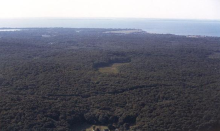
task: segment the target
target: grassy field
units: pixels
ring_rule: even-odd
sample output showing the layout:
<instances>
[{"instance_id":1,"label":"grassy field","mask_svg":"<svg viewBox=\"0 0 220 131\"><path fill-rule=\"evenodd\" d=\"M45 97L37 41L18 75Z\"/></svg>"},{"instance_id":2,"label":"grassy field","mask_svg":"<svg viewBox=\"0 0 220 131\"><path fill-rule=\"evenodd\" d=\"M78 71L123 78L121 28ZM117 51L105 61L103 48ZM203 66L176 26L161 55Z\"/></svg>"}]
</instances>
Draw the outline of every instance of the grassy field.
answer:
<instances>
[{"instance_id":1,"label":"grassy field","mask_svg":"<svg viewBox=\"0 0 220 131\"><path fill-rule=\"evenodd\" d=\"M103 67L99 68L99 72L104 73L116 73L114 74L119 73L119 69L118 68L125 65L130 64L128 63L116 63L112 64L112 65L107 67Z\"/></svg>"}]
</instances>

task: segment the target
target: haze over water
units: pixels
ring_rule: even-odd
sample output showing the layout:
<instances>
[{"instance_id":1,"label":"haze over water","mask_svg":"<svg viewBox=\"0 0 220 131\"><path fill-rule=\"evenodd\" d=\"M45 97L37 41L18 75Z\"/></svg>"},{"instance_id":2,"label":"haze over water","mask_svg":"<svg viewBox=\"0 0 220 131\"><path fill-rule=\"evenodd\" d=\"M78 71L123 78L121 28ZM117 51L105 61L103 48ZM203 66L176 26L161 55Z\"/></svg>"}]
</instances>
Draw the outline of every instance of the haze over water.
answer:
<instances>
[{"instance_id":1,"label":"haze over water","mask_svg":"<svg viewBox=\"0 0 220 131\"><path fill-rule=\"evenodd\" d=\"M185 35L193 35L212 36L216 36L220 37L220 21L202 20L186 20L164 19L118 19L120 18L115 19L109 18L111 19L88 19L82 18L84 19L0 19L0 28L38 28L53 27L74 28L124 28L141 29L150 33L168 34Z\"/></svg>"}]
</instances>

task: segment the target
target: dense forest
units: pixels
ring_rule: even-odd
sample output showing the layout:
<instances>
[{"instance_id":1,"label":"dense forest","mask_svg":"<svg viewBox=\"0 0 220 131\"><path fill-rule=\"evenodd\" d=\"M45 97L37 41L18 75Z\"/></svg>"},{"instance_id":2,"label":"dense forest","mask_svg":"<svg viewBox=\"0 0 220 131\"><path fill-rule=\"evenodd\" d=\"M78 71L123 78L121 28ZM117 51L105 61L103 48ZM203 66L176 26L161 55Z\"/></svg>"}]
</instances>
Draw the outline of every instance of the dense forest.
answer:
<instances>
[{"instance_id":1,"label":"dense forest","mask_svg":"<svg viewBox=\"0 0 220 131\"><path fill-rule=\"evenodd\" d=\"M77 131L79 125L87 124L107 126L112 131L116 129L123 131L129 130L138 131L220 131L220 37L198 37L180 36L168 34L151 34L140 31L127 31L130 33L123 33L127 30L113 29L92 29L50 28L26 28L19 31L10 31L0 32L0 131L32 130L45 131ZM101 72L99 68L109 67L107 70L115 63L122 63L115 67L116 72Z\"/></svg>"}]
</instances>

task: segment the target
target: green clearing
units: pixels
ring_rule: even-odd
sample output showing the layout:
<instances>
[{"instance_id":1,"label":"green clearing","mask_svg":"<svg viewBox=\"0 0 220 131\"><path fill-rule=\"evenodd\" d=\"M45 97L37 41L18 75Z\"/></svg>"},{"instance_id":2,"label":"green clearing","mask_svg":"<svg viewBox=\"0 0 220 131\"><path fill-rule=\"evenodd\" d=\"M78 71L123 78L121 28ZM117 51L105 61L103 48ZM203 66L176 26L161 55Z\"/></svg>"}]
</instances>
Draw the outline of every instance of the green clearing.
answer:
<instances>
[{"instance_id":1,"label":"green clearing","mask_svg":"<svg viewBox=\"0 0 220 131\"><path fill-rule=\"evenodd\" d=\"M106 67L101 67L97 70L99 70L99 72L104 73L112 73L116 74L119 73L119 67L130 64L128 63L115 63L111 65Z\"/></svg>"}]
</instances>

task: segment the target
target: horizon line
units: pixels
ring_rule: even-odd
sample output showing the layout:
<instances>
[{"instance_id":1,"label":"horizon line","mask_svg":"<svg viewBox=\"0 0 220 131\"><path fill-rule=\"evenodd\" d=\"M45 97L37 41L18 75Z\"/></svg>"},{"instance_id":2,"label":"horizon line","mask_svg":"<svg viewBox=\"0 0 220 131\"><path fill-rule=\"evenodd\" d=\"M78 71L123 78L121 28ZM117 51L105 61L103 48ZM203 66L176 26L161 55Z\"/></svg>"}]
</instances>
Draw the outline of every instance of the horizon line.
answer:
<instances>
[{"instance_id":1,"label":"horizon line","mask_svg":"<svg viewBox=\"0 0 220 131\"><path fill-rule=\"evenodd\" d=\"M91 19L95 20L100 19L100 20L115 19L145 19L160 20L200 20L215 21L220 21L220 19L198 19L182 18L149 18L145 17L147 18L141 17L10 17L6 18L0 18L0 20L5 20L9 19L7 20L14 19L84 19L84 20L88 19L93 20Z\"/></svg>"}]
</instances>

